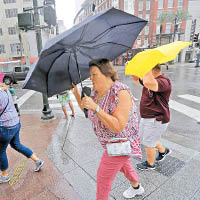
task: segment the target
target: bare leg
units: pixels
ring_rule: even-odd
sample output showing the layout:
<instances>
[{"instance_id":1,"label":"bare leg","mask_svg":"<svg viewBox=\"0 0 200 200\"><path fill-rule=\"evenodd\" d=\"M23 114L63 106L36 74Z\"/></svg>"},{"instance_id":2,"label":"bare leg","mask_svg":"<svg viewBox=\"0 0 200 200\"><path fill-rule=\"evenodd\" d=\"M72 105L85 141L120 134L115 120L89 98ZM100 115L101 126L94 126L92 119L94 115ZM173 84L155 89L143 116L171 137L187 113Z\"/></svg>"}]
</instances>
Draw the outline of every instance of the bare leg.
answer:
<instances>
[{"instance_id":1,"label":"bare leg","mask_svg":"<svg viewBox=\"0 0 200 200\"><path fill-rule=\"evenodd\" d=\"M160 153L164 153L165 152L165 148L162 146L160 142L159 141L156 145L156 147Z\"/></svg>"},{"instance_id":2,"label":"bare leg","mask_svg":"<svg viewBox=\"0 0 200 200\"><path fill-rule=\"evenodd\" d=\"M131 183L131 184L134 188L138 187L139 183L138 182L136 183Z\"/></svg>"},{"instance_id":3,"label":"bare leg","mask_svg":"<svg viewBox=\"0 0 200 200\"><path fill-rule=\"evenodd\" d=\"M65 106L62 106L62 109L65 115L65 118L68 119L68 116L67 111Z\"/></svg>"},{"instance_id":4,"label":"bare leg","mask_svg":"<svg viewBox=\"0 0 200 200\"><path fill-rule=\"evenodd\" d=\"M153 165L155 161L156 153L156 149L153 147L149 147L145 146L146 156L147 154L147 160L150 165Z\"/></svg>"},{"instance_id":5,"label":"bare leg","mask_svg":"<svg viewBox=\"0 0 200 200\"><path fill-rule=\"evenodd\" d=\"M73 105L71 101L69 101L69 105L72 112L72 116L76 115L75 114Z\"/></svg>"},{"instance_id":6,"label":"bare leg","mask_svg":"<svg viewBox=\"0 0 200 200\"><path fill-rule=\"evenodd\" d=\"M34 153L31 157L31 159L35 162L37 162L39 159Z\"/></svg>"},{"instance_id":7,"label":"bare leg","mask_svg":"<svg viewBox=\"0 0 200 200\"><path fill-rule=\"evenodd\" d=\"M7 176L8 175L8 171L6 170L2 171L1 172L2 176Z\"/></svg>"}]
</instances>

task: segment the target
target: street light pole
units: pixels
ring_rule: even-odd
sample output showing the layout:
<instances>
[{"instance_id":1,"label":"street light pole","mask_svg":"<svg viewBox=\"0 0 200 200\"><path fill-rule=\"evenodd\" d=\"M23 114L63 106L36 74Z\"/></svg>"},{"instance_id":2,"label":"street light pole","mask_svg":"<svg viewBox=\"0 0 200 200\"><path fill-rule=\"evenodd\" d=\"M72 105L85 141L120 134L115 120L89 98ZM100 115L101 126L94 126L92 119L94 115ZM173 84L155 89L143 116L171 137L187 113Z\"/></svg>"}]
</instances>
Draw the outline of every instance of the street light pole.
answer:
<instances>
[{"instance_id":1,"label":"street light pole","mask_svg":"<svg viewBox=\"0 0 200 200\"><path fill-rule=\"evenodd\" d=\"M91 5L92 5L92 11L95 12L95 9L96 5L92 2L87 2L87 3L83 5L83 6L77 13L74 19L73 23L75 24L76 21L78 17L83 10L87 8Z\"/></svg>"},{"instance_id":2,"label":"street light pole","mask_svg":"<svg viewBox=\"0 0 200 200\"><path fill-rule=\"evenodd\" d=\"M44 120L49 120L54 118L54 114L53 116L52 111L49 106L47 94L42 93L44 94L42 94L43 100L43 107L41 119ZM39 14L38 11L38 4L37 0L33 0L34 16L34 22L35 24L33 25L39 26L40 24ZM36 32L36 39L37 43L38 55L39 56L42 49L42 44L41 29L37 29Z\"/></svg>"},{"instance_id":3,"label":"street light pole","mask_svg":"<svg viewBox=\"0 0 200 200\"><path fill-rule=\"evenodd\" d=\"M177 14L174 20L175 20L174 29L173 43L174 42L178 40L177 36L178 22L177 24L178 18Z\"/></svg>"}]
</instances>

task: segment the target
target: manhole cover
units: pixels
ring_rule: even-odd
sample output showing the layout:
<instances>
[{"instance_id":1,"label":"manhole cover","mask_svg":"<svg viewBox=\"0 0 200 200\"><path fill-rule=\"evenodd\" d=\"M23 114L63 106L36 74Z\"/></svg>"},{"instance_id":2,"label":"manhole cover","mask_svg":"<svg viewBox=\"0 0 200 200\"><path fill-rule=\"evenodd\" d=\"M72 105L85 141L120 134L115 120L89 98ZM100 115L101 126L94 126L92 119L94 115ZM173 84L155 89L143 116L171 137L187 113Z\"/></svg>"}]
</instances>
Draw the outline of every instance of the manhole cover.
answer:
<instances>
[{"instance_id":1,"label":"manhole cover","mask_svg":"<svg viewBox=\"0 0 200 200\"><path fill-rule=\"evenodd\" d=\"M172 176L182 168L185 166L185 162L182 161L176 158L169 155L169 156L166 157L165 160L158 163L156 163L156 167L155 171L159 172L160 173L165 176L170 177ZM146 159L146 155L145 150L143 146L143 144L141 147L143 155L143 161L147 160ZM142 161L136 158L134 159L140 162Z\"/></svg>"},{"instance_id":2,"label":"manhole cover","mask_svg":"<svg viewBox=\"0 0 200 200\"><path fill-rule=\"evenodd\" d=\"M171 177L172 176L182 168L185 166L185 162L182 161L176 158L171 156L167 156L164 161L161 162L156 164L156 169L154 170L160 173L165 176Z\"/></svg>"}]
</instances>

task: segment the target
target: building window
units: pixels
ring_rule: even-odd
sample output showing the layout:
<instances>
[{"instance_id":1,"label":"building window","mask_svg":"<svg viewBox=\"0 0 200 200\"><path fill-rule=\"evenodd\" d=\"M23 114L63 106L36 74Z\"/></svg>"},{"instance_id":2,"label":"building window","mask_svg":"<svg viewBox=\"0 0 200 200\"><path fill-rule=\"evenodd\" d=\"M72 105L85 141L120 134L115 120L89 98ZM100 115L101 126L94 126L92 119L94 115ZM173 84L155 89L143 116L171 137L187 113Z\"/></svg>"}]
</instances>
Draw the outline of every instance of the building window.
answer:
<instances>
[{"instance_id":1,"label":"building window","mask_svg":"<svg viewBox=\"0 0 200 200\"><path fill-rule=\"evenodd\" d=\"M150 10L150 0L146 0L146 10Z\"/></svg>"},{"instance_id":2,"label":"building window","mask_svg":"<svg viewBox=\"0 0 200 200\"><path fill-rule=\"evenodd\" d=\"M117 8L118 10L119 6L119 0L112 0L112 3L113 7Z\"/></svg>"},{"instance_id":3,"label":"building window","mask_svg":"<svg viewBox=\"0 0 200 200\"><path fill-rule=\"evenodd\" d=\"M158 9L163 9L164 4L164 0L158 0Z\"/></svg>"},{"instance_id":4,"label":"building window","mask_svg":"<svg viewBox=\"0 0 200 200\"><path fill-rule=\"evenodd\" d=\"M22 0L25 2L32 2L32 0Z\"/></svg>"},{"instance_id":5,"label":"building window","mask_svg":"<svg viewBox=\"0 0 200 200\"><path fill-rule=\"evenodd\" d=\"M3 0L4 4L15 3L16 3L16 0Z\"/></svg>"},{"instance_id":6,"label":"building window","mask_svg":"<svg viewBox=\"0 0 200 200\"><path fill-rule=\"evenodd\" d=\"M44 9L42 8L40 9L39 10L39 14L42 16L44 16Z\"/></svg>"},{"instance_id":7,"label":"building window","mask_svg":"<svg viewBox=\"0 0 200 200\"><path fill-rule=\"evenodd\" d=\"M160 34L160 24L157 24L156 27L156 34Z\"/></svg>"},{"instance_id":8,"label":"building window","mask_svg":"<svg viewBox=\"0 0 200 200\"><path fill-rule=\"evenodd\" d=\"M141 46L141 39L139 39L141 38L137 39L137 45L140 46Z\"/></svg>"},{"instance_id":9,"label":"building window","mask_svg":"<svg viewBox=\"0 0 200 200\"><path fill-rule=\"evenodd\" d=\"M142 11L143 9L143 1L140 0L139 2L139 6L138 11Z\"/></svg>"},{"instance_id":10,"label":"building window","mask_svg":"<svg viewBox=\"0 0 200 200\"><path fill-rule=\"evenodd\" d=\"M124 11L131 14L134 14L134 2L135 4L134 0L124 0Z\"/></svg>"},{"instance_id":11,"label":"building window","mask_svg":"<svg viewBox=\"0 0 200 200\"><path fill-rule=\"evenodd\" d=\"M177 29L177 30L180 34L181 30L181 23L179 23Z\"/></svg>"},{"instance_id":12,"label":"building window","mask_svg":"<svg viewBox=\"0 0 200 200\"><path fill-rule=\"evenodd\" d=\"M138 14L139 19L140 18L143 18L143 14Z\"/></svg>"},{"instance_id":13,"label":"building window","mask_svg":"<svg viewBox=\"0 0 200 200\"><path fill-rule=\"evenodd\" d=\"M148 45L148 38L145 38L144 41L144 46L147 47L148 47L149 43Z\"/></svg>"},{"instance_id":14,"label":"building window","mask_svg":"<svg viewBox=\"0 0 200 200\"><path fill-rule=\"evenodd\" d=\"M15 35L16 33L16 27L8 27L8 34L11 35Z\"/></svg>"},{"instance_id":15,"label":"building window","mask_svg":"<svg viewBox=\"0 0 200 200\"><path fill-rule=\"evenodd\" d=\"M54 28L51 29L51 34L54 35L55 31L54 33Z\"/></svg>"},{"instance_id":16,"label":"building window","mask_svg":"<svg viewBox=\"0 0 200 200\"><path fill-rule=\"evenodd\" d=\"M167 34L171 33L171 30L172 24L166 24L166 28L165 33Z\"/></svg>"},{"instance_id":17,"label":"building window","mask_svg":"<svg viewBox=\"0 0 200 200\"><path fill-rule=\"evenodd\" d=\"M6 53L5 50L5 45L0 45L0 54Z\"/></svg>"},{"instance_id":18,"label":"building window","mask_svg":"<svg viewBox=\"0 0 200 200\"><path fill-rule=\"evenodd\" d=\"M178 8L184 7L183 6L183 0L178 0Z\"/></svg>"},{"instance_id":19,"label":"building window","mask_svg":"<svg viewBox=\"0 0 200 200\"><path fill-rule=\"evenodd\" d=\"M143 34L148 35L149 33L149 26L145 26L145 33Z\"/></svg>"},{"instance_id":20,"label":"building window","mask_svg":"<svg viewBox=\"0 0 200 200\"><path fill-rule=\"evenodd\" d=\"M168 8L173 8L174 4L174 0L168 0Z\"/></svg>"},{"instance_id":21,"label":"building window","mask_svg":"<svg viewBox=\"0 0 200 200\"><path fill-rule=\"evenodd\" d=\"M20 54L21 52L20 43L13 43L15 44L10 44L11 52L14 53ZM22 46L22 53L24 51Z\"/></svg>"},{"instance_id":22,"label":"building window","mask_svg":"<svg viewBox=\"0 0 200 200\"><path fill-rule=\"evenodd\" d=\"M161 12L157 12L157 19L159 19Z\"/></svg>"},{"instance_id":23,"label":"building window","mask_svg":"<svg viewBox=\"0 0 200 200\"><path fill-rule=\"evenodd\" d=\"M146 19L148 22L150 19L150 14L146 14L145 20Z\"/></svg>"},{"instance_id":24,"label":"building window","mask_svg":"<svg viewBox=\"0 0 200 200\"><path fill-rule=\"evenodd\" d=\"M0 30L0 36L3 36L3 31L1 27Z\"/></svg>"},{"instance_id":25,"label":"building window","mask_svg":"<svg viewBox=\"0 0 200 200\"><path fill-rule=\"evenodd\" d=\"M12 8L14 9L5 9L5 14L7 19L8 18L17 17L18 11L18 9L16 8Z\"/></svg>"}]
</instances>

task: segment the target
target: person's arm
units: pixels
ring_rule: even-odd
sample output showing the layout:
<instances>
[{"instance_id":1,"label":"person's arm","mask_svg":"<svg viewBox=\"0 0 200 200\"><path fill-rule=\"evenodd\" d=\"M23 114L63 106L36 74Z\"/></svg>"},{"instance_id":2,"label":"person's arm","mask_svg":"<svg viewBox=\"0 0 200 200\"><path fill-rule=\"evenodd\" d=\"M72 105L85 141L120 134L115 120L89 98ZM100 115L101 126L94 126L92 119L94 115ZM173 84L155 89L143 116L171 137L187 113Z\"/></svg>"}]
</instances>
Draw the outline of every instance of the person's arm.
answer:
<instances>
[{"instance_id":1,"label":"person's arm","mask_svg":"<svg viewBox=\"0 0 200 200\"><path fill-rule=\"evenodd\" d=\"M139 79L140 78L135 75L131 75L132 78L135 83L140 84Z\"/></svg>"},{"instance_id":2,"label":"person's arm","mask_svg":"<svg viewBox=\"0 0 200 200\"><path fill-rule=\"evenodd\" d=\"M9 90L8 89L7 85L3 83L0 83L0 89L4 90L5 91Z\"/></svg>"},{"instance_id":3,"label":"person's arm","mask_svg":"<svg viewBox=\"0 0 200 200\"><path fill-rule=\"evenodd\" d=\"M152 74L152 71L149 72L143 76L143 83L145 87L153 91L157 92L158 90L158 83L157 81Z\"/></svg>"},{"instance_id":4,"label":"person's arm","mask_svg":"<svg viewBox=\"0 0 200 200\"><path fill-rule=\"evenodd\" d=\"M73 84L74 89L73 87L71 90L75 97L81 110L83 111L84 107L81 103L82 99L81 101L81 96L78 90L78 89L77 85L75 85Z\"/></svg>"},{"instance_id":5,"label":"person's arm","mask_svg":"<svg viewBox=\"0 0 200 200\"><path fill-rule=\"evenodd\" d=\"M118 94L119 101L116 109L112 115L109 114L104 111L100 108L100 110L97 114L97 116L101 122L105 125L105 127L114 132L119 133L125 128L129 117L130 111L133 105L132 104L131 96L127 90L121 90ZM87 96L83 98L82 103L83 104L85 108L92 110L95 112L97 108L98 105L89 97L87 97Z\"/></svg>"}]
</instances>

